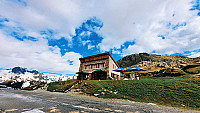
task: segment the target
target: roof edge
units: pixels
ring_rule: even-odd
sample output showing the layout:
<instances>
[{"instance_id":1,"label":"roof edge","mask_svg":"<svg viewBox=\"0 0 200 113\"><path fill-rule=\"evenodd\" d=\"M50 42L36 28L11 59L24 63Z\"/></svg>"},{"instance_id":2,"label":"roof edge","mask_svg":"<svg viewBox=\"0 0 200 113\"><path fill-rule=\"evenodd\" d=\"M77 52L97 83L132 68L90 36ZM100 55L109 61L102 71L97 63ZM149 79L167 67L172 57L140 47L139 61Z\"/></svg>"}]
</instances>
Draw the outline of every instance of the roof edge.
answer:
<instances>
[{"instance_id":1,"label":"roof edge","mask_svg":"<svg viewBox=\"0 0 200 113\"><path fill-rule=\"evenodd\" d=\"M109 51L108 53L109 55L113 61L114 61L118 68L120 68L120 67L116 61L114 59L110 53Z\"/></svg>"},{"instance_id":2,"label":"roof edge","mask_svg":"<svg viewBox=\"0 0 200 113\"><path fill-rule=\"evenodd\" d=\"M116 61L114 59L110 53L111 52L107 52L105 53L99 54L86 57L80 58L78 59L80 60L93 57L104 55L109 55L114 62L117 66L119 69L120 67Z\"/></svg>"},{"instance_id":3,"label":"roof edge","mask_svg":"<svg viewBox=\"0 0 200 113\"><path fill-rule=\"evenodd\" d=\"M101 55L109 55L109 52L105 53L94 55L81 58L78 58L80 59L78 60L83 59L94 57Z\"/></svg>"}]
</instances>

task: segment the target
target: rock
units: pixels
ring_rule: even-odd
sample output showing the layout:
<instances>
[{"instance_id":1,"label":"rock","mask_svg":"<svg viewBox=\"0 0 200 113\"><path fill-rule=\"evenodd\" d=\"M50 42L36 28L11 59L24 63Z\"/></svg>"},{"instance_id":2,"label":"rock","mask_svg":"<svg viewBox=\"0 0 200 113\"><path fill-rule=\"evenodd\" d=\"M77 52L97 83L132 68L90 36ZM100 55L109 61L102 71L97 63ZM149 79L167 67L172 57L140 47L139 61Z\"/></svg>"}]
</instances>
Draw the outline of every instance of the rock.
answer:
<instances>
[{"instance_id":1,"label":"rock","mask_svg":"<svg viewBox=\"0 0 200 113\"><path fill-rule=\"evenodd\" d=\"M101 92L101 95L105 95L105 92Z\"/></svg>"},{"instance_id":2,"label":"rock","mask_svg":"<svg viewBox=\"0 0 200 113\"><path fill-rule=\"evenodd\" d=\"M154 103L149 103L146 105L157 105Z\"/></svg>"},{"instance_id":3,"label":"rock","mask_svg":"<svg viewBox=\"0 0 200 113\"><path fill-rule=\"evenodd\" d=\"M157 67L165 67L165 68L169 67L167 63L166 62L162 62L158 64Z\"/></svg>"},{"instance_id":4,"label":"rock","mask_svg":"<svg viewBox=\"0 0 200 113\"><path fill-rule=\"evenodd\" d=\"M95 94L93 95L97 97L99 95L100 94Z\"/></svg>"},{"instance_id":5,"label":"rock","mask_svg":"<svg viewBox=\"0 0 200 113\"><path fill-rule=\"evenodd\" d=\"M200 78L200 73L195 75L194 75L189 78Z\"/></svg>"}]
</instances>

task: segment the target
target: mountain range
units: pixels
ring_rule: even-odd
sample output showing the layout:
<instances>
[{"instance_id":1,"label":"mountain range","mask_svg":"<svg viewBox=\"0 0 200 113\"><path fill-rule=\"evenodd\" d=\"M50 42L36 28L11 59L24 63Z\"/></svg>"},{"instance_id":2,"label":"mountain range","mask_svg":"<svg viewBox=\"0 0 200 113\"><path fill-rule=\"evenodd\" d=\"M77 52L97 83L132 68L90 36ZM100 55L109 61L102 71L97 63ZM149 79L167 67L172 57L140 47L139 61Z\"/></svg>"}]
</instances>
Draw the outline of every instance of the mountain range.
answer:
<instances>
[{"instance_id":1,"label":"mountain range","mask_svg":"<svg viewBox=\"0 0 200 113\"><path fill-rule=\"evenodd\" d=\"M36 75L37 74L38 74L40 73L36 70L31 70L31 71L26 68L20 67L13 67L15 68L8 69L6 70L11 70L12 73L17 74L25 74L25 72L27 72L32 73Z\"/></svg>"}]
</instances>

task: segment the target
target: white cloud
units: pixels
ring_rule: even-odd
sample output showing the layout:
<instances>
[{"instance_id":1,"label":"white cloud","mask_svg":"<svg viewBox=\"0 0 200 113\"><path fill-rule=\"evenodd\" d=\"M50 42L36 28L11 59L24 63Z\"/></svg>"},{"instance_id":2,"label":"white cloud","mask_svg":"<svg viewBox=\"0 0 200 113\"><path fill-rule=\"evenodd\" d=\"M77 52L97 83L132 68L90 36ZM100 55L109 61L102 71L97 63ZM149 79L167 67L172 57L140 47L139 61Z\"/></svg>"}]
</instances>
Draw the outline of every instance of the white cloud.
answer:
<instances>
[{"instance_id":1,"label":"white cloud","mask_svg":"<svg viewBox=\"0 0 200 113\"><path fill-rule=\"evenodd\" d=\"M0 59L0 67L9 68L16 66L21 66L30 69L34 68L40 71L47 72L52 72L65 74L74 73L78 71L79 63L79 58L82 56L78 53L70 52L68 52L63 56L61 56L59 47L49 47L46 39L42 39L42 38L38 41L35 42L26 40L24 41L19 41L12 37L8 37L1 32L0 33ZM74 65L70 65L69 61L73 61L72 64Z\"/></svg>"},{"instance_id":2,"label":"white cloud","mask_svg":"<svg viewBox=\"0 0 200 113\"><path fill-rule=\"evenodd\" d=\"M200 44L200 16L197 16L197 11L188 10L192 7L191 0L167 0L163 1L159 0L89 0L58 0L60 1L52 0L23 0L27 3L26 7L15 1L1 0L0 3L0 15L12 20L5 25L13 27L18 25L25 29L25 34L36 37L40 37L39 31L50 29L54 30L57 34L53 38L60 38L63 36L72 41L70 34L75 35L75 28L79 26L83 22L91 17L95 16L103 21L103 27L99 32L104 39L98 46L100 47L101 51L106 51L112 48L120 48L123 43L127 41L135 41L135 45L131 45L126 49L123 50L123 55L128 54L142 52L150 52L155 51L159 54L166 54L181 53L185 51L192 51L200 49L199 42ZM21 65L30 68L35 67L41 70L48 71L65 72L78 70L78 66L80 54L76 53L70 53L71 57L67 54L61 57L58 47L48 47L46 39L40 39L36 42L27 41L21 42L14 39L12 37L8 38L1 33L1 43L0 47L1 57L1 66L6 67ZM174 31L171 26L168 30L167 26L170 22L172 27L185 22L187 26L181 26ZM67 61L68 59L73 61L74 65L70 65ZM157 35L162 35L166 36L164 40ZM89 44L88 49L92 48L93 46ZM69 59L73 57L77 59ZM48 50L52 48L52 51ZM73 42L68 43L72 44Z\"/></svg>"},{"instance_id":3,"label":"white cloud","mask_svg":"<svg viewBox=\"0 0 200 113\"><path fill-rule=\"evenodd\" d=\"M198 15L197 17L197 12L188 10L192 7L191 6L190 1L186 0L185 1L181 0L173 1L168 0L166 1L161 3L158 1L149 1L145 3L143 9L140 10L136 8L132 8L142 14L132 14L136 16L129 20L133 21L134 19L135 24L126 28L121 29L122 32L127 30L127 34L131 33L132 35L133 36L124 37L120 39L121 36L126 36L125 33L120 33L115 36L119 37L116 41L130 40L130 39L134 40L135 38L135 45L131 46L126 50L124 50L124 54L128 54L140 52L151 52L155 50L157 53L161 54L165 54L182 53L185 51L191 51L199 49L198 43L200 43L200 34L198 31L200 28L200 20L199 22L200 17ZM178 24L186 23L186 26L181 26L177 29L173 31L172 27L169 29L166 27L169 22L174 26ZM159 35L163 35L167 38L164 40L161 38L157 36ZM175 16L173 18L173 14L174 12ZM114 45L110 45L108 46L113 46ZM102 42L102 46L104 45ZM118 17L121 18L121 16ZM105 39L108 40L110 39Z\"/></svg>"},{"instance_id":4,"label":"white cloud","mask_svg":"<svg viewBox=\"0 0 200 113\"><path fill-rule=\"evenodd\" d=\"M200 57L200 52L191 52L191 55L187 57L193 58Z\"/></svg>"},{"instance_id":5,"label":"white cloud","mask_svg":"<svg viewBox=\"0 0 200 113\"><path fill-rule=\"evenodd\" d=\"M103 21L104 25L100 32L104 39L101 44L99 44L101 50L106 51L113 47L119 48L124 42L136 40L136 45L148 52L155 50L162 54L169 53L168 51L172 51L172 49L177 48L172 52L183 52L186 48L187 50L200 49L200 47L194 47L190 45L197 44L192 42L193 38L199 38L200 21L196 11L192 11L188 10L192 7L191 0L167 0L163 1L157 0L149 0L151 1L143 0L103 0L99 1L89 0L85 1L79 0L62 0L58 1L52 0L23 0L28 3L26 7L18 3L12 1L2 0L0 10L0 14L11 19L15 21L25 28L37 31L48 29L52 29L58 33L53 38L59 38L63 36L68 38L70 34L74 34L74 29L79 26L80 26L83 21L91 17L95 16ZM185 22L188 25L180 27L177 30L167 29L166 25L170 22L172 26ZM161 40L157 35L166 35L166 40ZM127 49L126 53L134 51Z\"/></svg>"}]
</instances>

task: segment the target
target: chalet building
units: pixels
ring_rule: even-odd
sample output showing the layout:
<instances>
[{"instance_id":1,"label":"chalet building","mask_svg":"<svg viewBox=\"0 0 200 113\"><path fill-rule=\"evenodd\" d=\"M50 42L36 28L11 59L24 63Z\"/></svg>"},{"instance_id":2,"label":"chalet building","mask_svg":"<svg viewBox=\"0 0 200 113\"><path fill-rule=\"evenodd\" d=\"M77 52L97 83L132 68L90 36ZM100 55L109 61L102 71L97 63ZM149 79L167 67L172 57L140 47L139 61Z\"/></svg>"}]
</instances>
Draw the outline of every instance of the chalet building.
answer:
<instances>
[{"instance_id":1,"label":"chalet building","mask_svg":"<svg viewBox=\"0 0 200 113\"><path fill-rule=\"evenodd\" d=\"M77 72L78 75L77 79L80 80L105 80L109 78L113 78L119 80L120 80L121 73L119 72L111 71L120 67L114 59L109 52L107 53L105 53L92 56L81 58L79 58L80 62L80 65L79 72Z\"/></svg>"}]
</instances>

